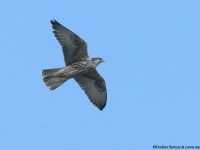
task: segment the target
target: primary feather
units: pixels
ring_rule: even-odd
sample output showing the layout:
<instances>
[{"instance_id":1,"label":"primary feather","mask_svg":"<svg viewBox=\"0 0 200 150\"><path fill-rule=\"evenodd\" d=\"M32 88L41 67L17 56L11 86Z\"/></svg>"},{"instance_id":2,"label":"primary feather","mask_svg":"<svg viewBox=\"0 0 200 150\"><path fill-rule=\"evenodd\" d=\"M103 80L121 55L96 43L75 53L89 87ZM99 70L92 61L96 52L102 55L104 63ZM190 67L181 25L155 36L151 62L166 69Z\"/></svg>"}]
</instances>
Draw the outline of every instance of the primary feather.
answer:
<instances>
[{"instance_id":1,"label":"primary feather","mask_svg":"<svg viewBox=\"0 0 200 150\"><path fill-rule=\"evenodd\" d=\"M51 20L52 27L54 30L53 32L55 36L59 42L62 47L62 49L66 66L67 67L59 68L42 70L43 82L44 80L45 85L49 87L50 91L55 89L61 85L66 81L69 79L74 78L75 80L79 85L85 92L85 93L93 104L101 110L105 107L107 99L107 93L105 80L101 76L97 71L96 68L100 63L104 62L102 58L90 58L88 55L87 48L87 44L84 40L74 33L68 29L63 26L55 20Z\"/></svg>"}]
</instances>

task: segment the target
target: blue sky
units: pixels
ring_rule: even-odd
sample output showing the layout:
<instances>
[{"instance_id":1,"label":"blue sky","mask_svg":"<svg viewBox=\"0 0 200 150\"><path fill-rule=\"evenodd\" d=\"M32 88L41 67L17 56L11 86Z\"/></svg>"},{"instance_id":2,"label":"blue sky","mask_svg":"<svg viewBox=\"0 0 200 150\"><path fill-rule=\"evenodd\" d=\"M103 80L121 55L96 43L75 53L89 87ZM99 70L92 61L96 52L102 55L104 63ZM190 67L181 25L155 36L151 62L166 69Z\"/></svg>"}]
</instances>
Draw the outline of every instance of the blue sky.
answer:
<instances>
[{"instance_id":1,"label":"blue sky","mask_svg":"<svg viewBox=\"0 0 200 150\"><path fill-rule=\"evenodd\" d=\"M58 1L12 1L8 0L1 3L0 15L1 19L1 52L0 59L1 63L0 106L0 150L7 150L81 150L93 149L97 150L108 149L130 150L135 149L153 149L153 145L184 145L195 146L199 144L200 126L200 44L200 1L196 0L190 1L183 0L121 1L115 1L109 0L105 2L101 1L66 1L62 0ZM64 62L61 47L52 32L50 20L55 19L84 39L88 44L88 50L90 57L101 57L106 61L96 68L106 80L108 95L107 104L104 110L100 111L90 103L87 97L74 80L69 80L57 89L53 91L49 91L42 82L41 69L64 67Z\"/></svg>"}]
</instances>

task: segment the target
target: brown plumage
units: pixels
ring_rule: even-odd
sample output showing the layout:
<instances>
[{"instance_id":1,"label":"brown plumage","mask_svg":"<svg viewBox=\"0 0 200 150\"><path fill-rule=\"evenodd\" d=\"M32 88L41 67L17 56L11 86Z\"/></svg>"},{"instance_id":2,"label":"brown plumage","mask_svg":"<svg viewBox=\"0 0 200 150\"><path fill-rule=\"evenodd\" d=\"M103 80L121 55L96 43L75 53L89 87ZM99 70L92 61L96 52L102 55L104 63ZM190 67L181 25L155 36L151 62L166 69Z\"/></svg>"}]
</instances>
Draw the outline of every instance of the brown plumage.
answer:
<instances>
[{"instance_id":1,"label":"brown plumage","mask_svg":"<svg viewBox=\"0 0 200 150\"><path fill-rule=\"evenodd\" d=\"M101 76L97 71L96 68L100 63L104 62L102 58L91 58L88 56L87 47L87 43L77 35L68 29L63 26L55 20L51 20L52 27L54 30L53 32L55 36L59 42L62 47L62 49L66 66L67 67L42 70L43 82L44 82L46 86L48 86L50 90L54 90L62 84L69 79L74 78L75 80L84 91L92 103L101 110L105 107L107 99L107 95L106 84L104 80Z\"/></svg>"}]
</instances>

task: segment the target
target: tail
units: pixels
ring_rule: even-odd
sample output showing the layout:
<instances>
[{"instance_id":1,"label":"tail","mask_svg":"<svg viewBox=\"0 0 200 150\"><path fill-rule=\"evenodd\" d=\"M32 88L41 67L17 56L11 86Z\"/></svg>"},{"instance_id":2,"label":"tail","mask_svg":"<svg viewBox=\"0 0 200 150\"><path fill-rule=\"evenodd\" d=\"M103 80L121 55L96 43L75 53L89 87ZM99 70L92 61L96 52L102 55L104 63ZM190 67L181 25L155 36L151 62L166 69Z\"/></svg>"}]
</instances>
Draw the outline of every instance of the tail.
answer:
<instances>
[{"instance_id":1,"label":"tail","mask_svg":"<svg viewBox=\"0 0 200 150\"><path fill-rule=\"evenodd\" d=\"M48 86L50 90L54 90L55 89L61 85L66 81L69 79L61 76L56 75L56 73L62 69L64 68L54 68L56 69L52 69L42 70L43 82L44 82L46 86Z\"/></svg>"}]
</instances>

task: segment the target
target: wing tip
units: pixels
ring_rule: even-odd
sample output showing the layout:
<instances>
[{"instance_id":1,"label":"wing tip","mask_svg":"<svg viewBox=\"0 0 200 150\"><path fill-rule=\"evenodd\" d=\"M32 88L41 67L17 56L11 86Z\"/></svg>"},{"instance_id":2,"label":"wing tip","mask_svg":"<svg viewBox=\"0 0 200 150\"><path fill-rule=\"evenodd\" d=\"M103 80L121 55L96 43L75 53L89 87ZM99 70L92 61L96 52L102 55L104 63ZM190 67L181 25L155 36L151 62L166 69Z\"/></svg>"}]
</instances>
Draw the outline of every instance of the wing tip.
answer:
<instances>
[{"instance_id":1,"label":"wing tip","mask_svg":"<svg viewBox=\"0 0 200 150\"><path fill-rule=\"evenodd\" d=\"M52 24L59 23L54 19L49 21L51 22L50 23Z\"/></svg>"},{"instance_id":2,"label":"wing tip","mask_svg":"<svg viewBox=\"0 0 200 150\"><path fill-rule=\"evenodd\" d=\"M52 28L55 30L57 30L64 27L65 28L64 26L59 23L59 22L54 19L52 20L50 20L51 25L52 23Z\"/></svg>"},{"instance_id":3,"label":"wing tip","mask_svg":"<svg viewBox=\"0 0 200 150\"><path fill-rule=\"evenodd\" d=\"M104 107L105 109L106 103L103 104L96 101L96 102L90 100L94 106L95 106L101 111L103 111Z\"/></svg>"},{"instance_id":4,"label":"wing tip","mask_svg":"<svg viewBox=\"0 0 200 150\"><path fill-rule=\"evenodd\" d=\"M104 107L99 107L97 108L101 111L103 111Z\"/></svg>"},{"instance_id":5,"label":"wing tip","mask_svg":"<svg viewBox=\"0 0 200 150\"><path fill-rule=\"evenodd\" d=\"M59 22L54 19L52 20L50 20L51 25L52 23L53 28L56 26L62 26Z\"/></svg>"},{"instance_id":6,"label":"wing tip","mask_svg":"<svg viewBox=\"0 0 200 150\"><path fill-rule=\"evenodd\" d=\"M105 109L106 103L105 105L97 106L95 107L99 107L97 108L101 111L103 111L104 107Z\"/></svg>"}]
</instances>

